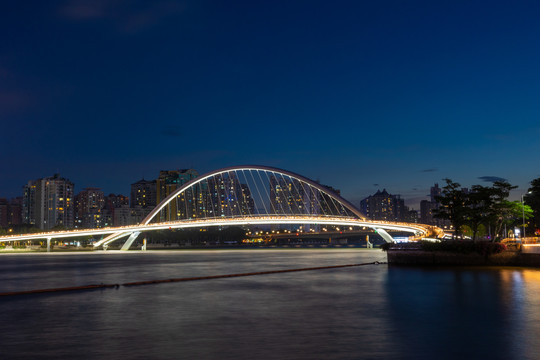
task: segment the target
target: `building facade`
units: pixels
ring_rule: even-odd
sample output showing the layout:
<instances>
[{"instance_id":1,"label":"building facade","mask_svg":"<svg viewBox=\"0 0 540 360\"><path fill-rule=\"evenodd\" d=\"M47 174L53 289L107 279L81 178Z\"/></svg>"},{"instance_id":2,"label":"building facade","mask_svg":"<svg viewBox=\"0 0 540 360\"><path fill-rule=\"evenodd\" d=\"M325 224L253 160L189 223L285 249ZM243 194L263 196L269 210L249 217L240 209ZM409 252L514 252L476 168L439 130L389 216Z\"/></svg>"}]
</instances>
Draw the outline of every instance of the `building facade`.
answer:
<instances>
[{"instance_id":1,"label":"building facade","mask_svg":"<svg viewBox=\"0 0 540 360\"><path fill-rule=\"evenodd\" d=\"M430 200L422 200L420 203L420 223L430 225L434 225L443 228L449 228L451 224L450 221L436 218L434 215L436 211L440 207L440 203L438 197L442 195L442 190L436 182L430 189ZM463 188L463 192L468 192L468 189Z\"/></svg>"},{"instance_id":2,"label":"building facade","mask_svg":"<svg viewBox=\"0 0 540 360\"><path fill-rule=\"evenodd\" d=\"M37 180L30 181L23 187L22 208L22 220L24 224L31 225L36 225L36 217L35 213L36 207L36 194Z\"/></svg>"},{"instance_id":3,"label":"building facade","mask_svg":"<svg viewBox=\"0 0 540 360\"><path fill-rule=\"evenodd\" d=\"M130 207L133 208L139 207L145 209L150 208L154 208L156 205L157 192L156 191L156 180L145 180L143 179L135 183L131 184L131 190Z\"/></svg>"},{"instance_id":4,"label":"building facade","mask_svg":"<svg viewBox=\"0 0 540 360\"><path fill-rule=\"evenodd\" d=\"M105 198L102 189L90 187L92 188L86 188L80 192L75 197L75 227L88 229L91 228L101 228L105 226L106 222L103 216L103 211L105 204Z\"/></svg>"},{"instance_id":5,"label":"building facade","mask_svg":"<svg viewBox=\"0 0 540 360\"><path fill-rule=\"evenodd\" d=\"M34 225L44 230L49 230L55 227L70 228L74 228L74 184L67 179L63 178L58 174L53 175L55 176L29 181L24 188L22 203L23 215L23 221L27 224Z\"/></svg>"},{"instance_id":6,"label":"building facade","mask_svg":"<svg viewBox=\"0 0 540 360\"><path fill-rule=\"evenodd\" d=\"M186 189L185 193L178 195L177 201L172 201L160 211L160 217L161 221L169 221L181 218L191 218L196 217L196 214L200 213L199 208L199 198L196 188ZM198 177L199 173L193 169L182 169L178 170L161 170L159 176L156 182L156 199L158 204L184 184Z\"/></svg>"},{"instance_id":7,"label":"building facade","mask_svg":"<svg viewBox=\"0 0 540 360\"><path fill-rule=\"evenodd\" d=\"M383 191L378 190L375 194L363 199L360 203L360 210L369 218L373 220L394 221L406 221L410 216L409 211L400 195L395 195L389 194L384 188Z\"/></svg>"}]
</instances>

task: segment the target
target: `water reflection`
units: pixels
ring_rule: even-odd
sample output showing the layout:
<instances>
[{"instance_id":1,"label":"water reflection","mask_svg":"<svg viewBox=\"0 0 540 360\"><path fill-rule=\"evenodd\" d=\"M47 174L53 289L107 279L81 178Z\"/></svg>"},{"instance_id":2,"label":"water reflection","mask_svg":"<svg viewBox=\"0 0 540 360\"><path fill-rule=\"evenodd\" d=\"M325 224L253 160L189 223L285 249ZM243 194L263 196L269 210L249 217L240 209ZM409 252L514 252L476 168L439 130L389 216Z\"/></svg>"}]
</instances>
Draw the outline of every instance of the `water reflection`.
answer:
<instances>
[{"instance_id":1,"label":"water reflection","mask_svg":"<svg viewBox=\"0 0 540 360\"><path fill-rule=\"evenodd\" d=\"M536 302L534 294L538 287L540 274L538 270L455 268L420 269L416 268L389 267L386 287L391 305L389 319L401 335L398 340L401 346L407 348L407 353L414 354L411 358L421 357L444 359L468 358L513 359L538 359L538 343L536 339L540 326L534 307Z\"/></svg>"},{"instance_id":2,"label":"water reflection","mask_svg":"<svg viewBox=\"0 0 540 360\"><path fill-rule=\"evenodd\" d=\"M532 269L501 269L459 268L427 269L390 267L380 265L353 268L247 277L65 294L55 294L1 299L2 358L54 359L58 358L99 359L119 358L138 359L483 359L538 359L540 324L537 295L540 289L540 271ZM131 256L38 257L19 262L20 257L4 258L0 268L9 280L3 287L26 288L29 282L46 287L59 283L69 286L79 282L94 283L101 279L114 282L210 275L266 270L355 263L380 260L380 253L355 251L296 251L154 253ZM23 280L17 282L17 273Z\"/></svg>"}]
</instances>

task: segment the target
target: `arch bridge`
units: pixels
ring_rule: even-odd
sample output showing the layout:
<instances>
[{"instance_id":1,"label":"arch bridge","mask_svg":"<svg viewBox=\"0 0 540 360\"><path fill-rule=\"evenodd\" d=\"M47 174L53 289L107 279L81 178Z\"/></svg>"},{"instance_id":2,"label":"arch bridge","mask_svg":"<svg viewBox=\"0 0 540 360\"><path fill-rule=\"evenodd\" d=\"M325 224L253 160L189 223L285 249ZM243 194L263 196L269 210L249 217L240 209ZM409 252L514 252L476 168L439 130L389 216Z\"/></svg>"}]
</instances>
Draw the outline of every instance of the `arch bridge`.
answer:
<instances>
[{"instance_id":1,"label":"arch bridge","mask_svg":"<svg viewBox=\"0 0 540 360\"><path fill-rule=\"evenodd\" d=\"M138 225L86 230L76 230L0 237L0 242L24 240L47 239L48 245L51 239L75 237L87 235L109 235L94 244L95 248L106 247L114 241L128 237L121 250L127 250L142 232L169 229L223 226L279 225L283 226L302 225L309 229L318 230L320 226L366 227L375 230L386 242L394 242L388 231L398 231L411 233L413 237L420 238L437 233L440 229L427 225L369 220L354 206L335 192L332 188L320 184L298 174L285 170L264 166L253 165L228 167L206 173L180 186L176 184L164 184L161 190L168 194Z\"/></svg>"}]
</instances>

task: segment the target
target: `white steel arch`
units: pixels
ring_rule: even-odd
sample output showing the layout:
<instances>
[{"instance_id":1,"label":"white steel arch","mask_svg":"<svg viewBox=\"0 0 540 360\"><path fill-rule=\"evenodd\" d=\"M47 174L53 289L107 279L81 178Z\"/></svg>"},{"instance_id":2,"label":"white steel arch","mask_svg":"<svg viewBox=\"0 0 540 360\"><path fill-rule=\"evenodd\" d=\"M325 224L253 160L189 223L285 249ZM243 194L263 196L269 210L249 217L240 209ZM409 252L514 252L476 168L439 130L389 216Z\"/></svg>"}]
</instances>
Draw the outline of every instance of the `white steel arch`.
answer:
<instances>
[{"instance_id":1,"label":"white steel arch","mask_svg":"<svg viewBox=\"0 0 540 360\"><path fill-rule=\"evenodd\" d=\"M186 190L203 181L209 178L223 173L227 173L232 171L255 170L268 171L288 176L310 185L329 196L357 216L362 220L366 220L366 217L348 201L344 199L331 190L301 175L285 170L271 167L256 165L248 165L246 166L240 166L228 167L206 173L186 183L167 196L164 200L153 209L141 223L145 225L150 223L158 213L174 199Z\"/></svg>"},{"instance_id":2,"label":"white steel arch","mask_svg":"<svg viewBox=\"0 0 540 360\"><path fill-rule=\"evenodd\" d=\"M356 216L359 220L366 221L366 217L353 205L348 201L344 199L333 191L301 175L290 171L267 166L257 165L245 165L243 166L237 166L227 167L208 172L196 178L191 180L180 187L170 194L163 200L145 217L141 223L142 226L149 224L160 212L164 208L185 191L210 178L221 174L238 171L262 171L274 173L287 176L298 181L309 185L328 196ZM132 232L120 232L114 233L103 239L95 243L95 247L97 247L105 245L130 234ZM131 237L122 248L127 250L135 239ZM209 227L220 223L220 221L208 223Z\"/></svg>"},{"instance_id":3,"label":"white steel arch","mask_svg":"<svg viewBox=\"0 0 540 360\"><path fill-rule=\"evenodd\" d=\"M403 231L412 233L416 235L422 234L425 236L438 229L426 225L391 222L375 221L367 219L356 207L331 190L301 175L285 170L272 167L256 165L239 166L227 167L206 173L192 180L181 186L164 199L161 203L157 205L139 225L128 226L116 228L65 231L54 233L28 234L24 235L0 237L0 242L7 241L29 240L43 238L49 239L56 238L66 238L87 235L111 234L94 244L96 248L110 243L128 235L132 234L122 249L128 249L136 237L136 233L155 230L213 226L275 224L318 224L368 227L378 231L381 236L389 243L393 239L383 230ZM334 215L306 214L276 213L263 215L259 214L249 214L249 216L238 216L189 219L149 224L160 212L164 208L182 193L208 179L222 174L241 171L266 172L288 177L297 181L301 184L306 184L332 199L340 206L348 211L352 216L340 213L338 207L334 204L339 213Z\"/></svg>"}]
</instances>

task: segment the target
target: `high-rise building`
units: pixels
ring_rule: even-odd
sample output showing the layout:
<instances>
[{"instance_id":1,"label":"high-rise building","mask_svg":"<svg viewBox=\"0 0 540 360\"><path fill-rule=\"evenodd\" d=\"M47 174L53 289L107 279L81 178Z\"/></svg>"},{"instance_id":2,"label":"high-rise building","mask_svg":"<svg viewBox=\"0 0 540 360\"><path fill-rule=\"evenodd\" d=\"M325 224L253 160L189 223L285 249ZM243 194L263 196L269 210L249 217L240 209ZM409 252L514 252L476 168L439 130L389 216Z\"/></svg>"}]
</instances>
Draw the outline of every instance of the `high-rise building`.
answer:
<instances>
[{"instance_id":1,"label":"high-rise building","mask_svg":"<svg viewBox=\"0 0 540 360\"><path fill-rule=\"evenodd\" d=\"M325 193L321 193L319 201L322 214L347 215L347 212L344 207L340 205L337 201ZM340 196L340 190L327 185L321 185L337 195Z\"/></svg>"},{"instance_id":2,"label":"high-rise building","mask_svg":"<svg viewBox=\"0 0 540 360\"><path fill-rule=\"evenodd\" d=\"M15 225L19 225L23 224L22 214L23 204L23 198L21 197L15 197L17 198L12 198L10 202L9 201L8 212L8 223L10 226Z\"/></svg>"},{"instance_id":3,"label":"high-rise building","mask_svg":"<svg viewBox=\"0 0 540 360\"><path fill-rule=\"evenodd\" d=\"M116 226L122 226L133 225L141 223L143 219L147 216L149 210L139 207L132 208L127 205L123 205L114 209L114 213L112 215L112 223Z\"/></svg>"},{"instance_id":4,"label":"high-rise building","mask_svg":"<svg viewBox=\"0 0 540 360\"><path fill-rule=\"evenodd\" d=\"M444 227L449 227L451 224L449 220L436 218L434 215L436 210L440 208L440 203L438 197L442 195L442 190L436 182L433 187L430 188L430 200L425 200L421 201L420 206L420 221L422 224L433 225L443 228ZM470 191L466 188L462 188L463 193L467 193Z\"/></svg>"},{"instance_id":5,"label":"high-rise building","mask_svg":"<svg viewBox=\"0 0 540 360\"><path fill-rule=\"evenodd\" d=\"M103 209L105 205L105 200L103 191L98 188L86 188L75 196L75 227L80 228L101 228L105 226L105 222L103 216Z\"/></svg>"},{"instance_id":6,"label":"high-rise building","mask_svg":"<svg viewBox=\"0 0 540 360\"><path fill-rule=\"evenodd\" d=\"M248 185L246 184L240 184L241 195L242 197L240 204L241 202L241 214L247 216L256 214L255 213L255 203Z\"/></svg>"},{"instance_id":7,"label":"high-rise building","mask_svg":"<svg viewBox=\"0 0 540 360\"><path fill-rule=\"evenodd\" d=\"M178 195L177 201L172 201L160 211L160 215L161 221L170 221L179 218L193 218L198 212L198 196L197 187L186 189L185 193ZM161 170L159 176L156 182L156 202L159 203L181 186L195 178L199 175L197 171L193 169L183 169L179 170Z\"/></svg>"},{"instance_id":8,"label":"high-rise building","mask_svg":"<svg viewBox=\"0 0 540 360\"><path fill-rule=\"evenodd\" d=\"M430 201L433 203L438 203L437 197L441 196L442 192L442 190L439 186L438 183L435 183L433 187L431 187L430 192Z\"/></svg>"},{"instance_id":9,"label":"high-rise building","mask_svg":"<svg viewBox=\"0 0 540 360\"><path fill-rule=\"evenodd\" d=\"M8 213L9 215L8 203L7 199L3 198L0 198L0 227L4 227L4 228L8 227Z\"/></svg>"},{"instance_id":10,"label":"high-rise building","mask_svg":"<svg viewBox=\"0 0 540 360\"><path fill-rule=\"evenodd\" d=\"M302 184L297 180L292 178L278 177L271 174L269 178L270 192L270 211L277 214L307 214L308 208L306 210L304 200L306 199L309 203L309 198Z\"/></svg>"},{"instance_id":11,"label":"high-rise building","mask_svg":"<svg viewBox=\"0 0 540 360\"><path fill-rule=\"evenodd\" d=\"M29 225L36 225L36 218L35 214L36 206L36 194L37 180L35 181L29 181L23 188L22 218L23 223Z\"/></svg>"},{"instance_id":12,"label":"high-rise building","mask_svg":"<svg viewBox=\"0 0 540 360\"><path fill-rule=\"evenodd\" d=\"M405 212L405 218L402 220L409 223L418 223L418 211L413 209L409 209L409 210Z\"/></svg>"},{"instance_id":13,"label":"high-rise building","mask_svg":"<svg viewBox=\"0 0 540 360\"><path fill-rule=\"evenodd\" d=\"M395 221L405 221L409 215L409 209L405 206L404 201L399 195L395 195L389 194L384 188L383 191L378 190L375 194L363 199L360 203L360 210L369 218L374 220Z\"/></svg>"},{"instance_id":14,"label":"high-rise building","mask_svg":"<svg viewBox=\"0 0 540 360\"><path fill-rule=\"evenodd\" d=\"M74 191L74 184L67 179L63 178L56 174L54 176L31 181L24 187L23 204L23 220L25 223L34 224L41 229L49 230L57 226L71 229L74 225L74 201L73 197Z\"/></svg>"},{"instance_id":15,"label":"high-rise building","mask_svg":"<svg viewBox=\"0 0 540 360\"><path fill-rule=\"evenodd\" d=\"M437 203L435 202L430 201L426 200L422 200L420 203L420 223L428 225L433 225L437 222L434 219L433 214L433 210L437 208Z\"/></svg>"},{"instance_id":16,"label":"high-rise building","mask_svg":"<svg viewBox=\"0 0 540 360\"><path fill-rule=\"evenodd\" d=\"M0 227L6 228L10 227L14 225L18 225L22 224L22 197L18 197L8 200L0 197Z\"/></svg>"},{"instance_id":17,"label":"high-rise building","mask_svg":"<svg viewBox=\"0 0 540 360\"><path fill-rule=\"evenodd\" d=\"M347 215L346 209L325 192L316 190L311 186L307 184L291 178L279 177L273 175L269 177L270 191L270 211L277 213L313 215L317 214L330 215ZM324 184L320 186L335 194L339 195L340 191Z\"/></svg>"},{"instance_id":18,"label":"high-rise building","mask_svg":"<svg viewBox=\"0 0 540 360\"><path fill-rule=\"evenodd\" d=\"M124 206L129 208L129 197L122 195L108 194L104 199L104 206L102 210L102 221L103 227L112 226L122 226L128 224L124 224L119 225L115 224L114 220L117 209Z\"/></svg>"},{"instance_id":19,"label":"high-rise building","mask_svg":"<svg viewBox=\"0 0 540 360\"><path fill-rule=\"evenodd\" d=\"M130 207L133 208L139 207L144 208L154 208L156 205L156 180L151 181L143 179L135 183L131 184L131 196L130 200L131 202Z\"/></svg>"},{"instance_id":20,"label":"high-rise building","mask_svg":"<svg viewBox=\"0 0 540 360\"><path fill-rule=\"evenodd\" d=\"M105 197L105 208L111 210L125 205L129 206L129 198L126 196L119 194L117 195L113 194L109 194L109 195Z\"/></svg>"},{"instance_id":21,"label":"high-rise building","mask_svg":"<svg viewBox=\"0 0 540 360\"><path fill-rule=\"evenodd\" d=\"M212 177L208 179L207 187L200 190L201 195L196 197L199 207L198 211L208 217L216 217L243 216L255 213L255 207L253 198L248 186L241 183L237 176L230 174L228 176Z\"/></svg>"}]
</instances>

